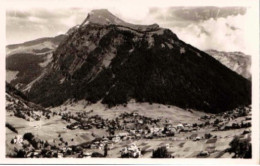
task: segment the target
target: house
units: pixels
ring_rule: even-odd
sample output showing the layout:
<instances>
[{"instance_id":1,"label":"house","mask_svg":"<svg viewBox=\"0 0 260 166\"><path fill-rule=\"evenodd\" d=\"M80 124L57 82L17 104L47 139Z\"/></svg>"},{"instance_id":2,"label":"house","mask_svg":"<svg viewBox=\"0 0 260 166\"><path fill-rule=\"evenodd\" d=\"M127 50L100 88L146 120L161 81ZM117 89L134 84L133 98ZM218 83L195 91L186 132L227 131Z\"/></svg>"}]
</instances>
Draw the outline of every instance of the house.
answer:
<instances>
[{"instance_id":1,"label":"house","mask_svg":"<svg viewBox=\"0 0 260 166\"><path fill-rule=\"evenodd\" d=\"M178 129L183 130L184 128L183 124L179 124L175 127Z\"/></svg>"},{"instance_id":2,"label":"house","mask_svg":"<svg viewBox=\"0 0 260 166\"><path fill-rule=\"evenodd\" d=\"M90 149L97 149L99 147L95 144L91 144L90 147Z\"/></svg>"},{"instance_id":3,"label":"house","mask_svg":"<svg viewBox=\"0 0 260 166\"><path fill-rule=\"evenodd\" d=\"M113 142L109 142L108 144L107 142L107 149L110 150L114 148L114 146Z\"/></svg>"},{"instance_id":4,"label":"house","mask_svg":"<svg viewBox=\"0 0 260 166\"><path fill-rule=\"evenodd\" d=\"M192 127L192 124L187 123L183 126L186 127Z\"/></svg>"},{"instance_id":5,"label":"house","mask_svg":"<svg viewBox=\"0 0 260 166\"><path fill-rule=\"evenodd\" d=\"M135 134L136 132L136 130L132 129L128 131L132 134Z\"/></svg>"},{"instance_id":6,"label":"house","mask_svg":"<svg viewBox=\"0 0 260 166\"><path fill-rule=\"evenodd\" d=\"M40 155L40 150L37 150L33 152L33 156L35 157L39 157Z\"/></svg>"},{"instance_id":7,"label":"house","mask_svg":"<svg viewBox=\"0 0 260 166\"><path fill-rule=\"evenodd\" d=\"M247 120L252 120L252 117L250 116L248 116L244 119Z\"/></svg>"},{"instance_id":8,"label":"house","mask_svg":"<svg viewBox=\"0 0 260 166\"><path fill-rule=\"evenodd\" d=\"M196 137L199 135L195 133L193 134L189 137L191 140L196 140Z\"/></svg>"},{"instance_id":9,"label":"house","mask_svg":"<svg viewBox=\"0 0 260 166\"><path fill-rule=\"evenodd\" d=\"M14 140L16 144L20 144L21 145L23 141L23 137L20 135L16 135L14 139Z\"/></svg>"},{"instance_id":10,"label":"house","mask_svg":"<svg viewBox=\"0 0 260 166\"><path fill-rule=\"evenodd\" d=\"M63 158L63 153L61 153L59 152L57 156L59 158Z\"/></svg>"},{"instance_id":11,"label":"house","mask_svg":"<svg viewBox=\"0 0 260 166\"><path fill-rule=\"evenodd\" d=\"M143 120L139 119L138 122L139 124L143 124L144 123Z\"/></svg>"},{"instance_id":12,"label":"house","mask_svg":"<svg viewBox=\"0 0 260 166\"><path fill-rule=\"evenodd\" d=\"M156 127L152 127L151 129L150 127L150 131L151 133L155 133L159 132L160 128Z\"/></svg>"},{"instance_id":13,"label":"house","mask_svg":"<svg viewBox=\"0 0 260 166\"><path fill-rule=\"evenodd\" d=\"M166 123L164 124L165 128L169 128L173 127L171 123Z\"/></svg>"},{"instance_id":14,"label":"house","mask_svg":"<svg viewBox=\"0 0 260 166\"><path fill-rule=\"evenodd\" d=\"M136 112L137 111L133 112L133 116L137 116L139 114Z\"/></svg>"},{"instance_id":15,"label":"house","mask_svg":"<svg viewBox=\"0 0 260 166\"><path fill-rule=\"evenodd\" d=\"M193 138L193 141L197 141L201 140L201 137L197 136L194 140Z\"/></svg>"},{"instance_id":16,"label":"house","mask_svg":"<svg viewBox=\"0 0 260 166\"><path fill-rule=\"evenodd\" d=\"M120 142L120 137L118 136L116 136L112 138L112 141L116 143L119 142Z\"/></svg>"},{"instance_id":17,"label":"house","mask_svg":"<svg viewBox=\"0 0 260 166\"><path fill-rule=\"evenodd\" d=\"M118 136L121 137L125 137L129 135L129 133L125 132L123 133L118 133Z\"/></svg>"},{"instance_id":18,"label":"house","mask_svg":"<svg viewBox=\"0 0 260 166\"><path fill-rule=\"evenodd\" d=\"M205 157L209 156L209 152L207 151L202 151L197 155L201 157Z\"/></svg>"},{"instance_id":19,"label":"house","mask_svg":"<svg viewBox=\"0 0 260 166\"><path fill-rule=\"evenodd\" d=\"M98 146L98 149L103 149L104 147L104 143L100 143Z\"/></svg>"},{"instance_id":20,"label":"house","mask_svg":"<svg viewBox=\"0 0 260 166\"><path fill-rule=\"evenodd\" d=\"M131 143L131 144L126 147L125 147L120 151L121 153L121 157L127 156L128 157L139 158L137 157L141 156L141 152L139 148L137 147L135 143Z\"/></svg>"},{"instance_id":21,"label":"house","mask_svg":"<svg viewBox=\"0 0 260 166\"><path fill-rule=\"evenodd\" d=\"M143 133L145 131L143 129L139 129L138 132L139 133Z\"/></svg>"},{"instance_id":22,"label":"house","mask_svg":"<svg viewBox=\"0 0 260 166\"><path fill-rule=\"evenodd\" d=\"M26 158L30 158L33 157L33 152L30 152L26 154Z\"/></svg>"},{"instance_id":23,"label":"house","mask_svg":"<svg viewBox=\"0 0 260 166\"><path fill-rule=\"evenodd\" d=\"M91 157L91 153L85 150L83 152L83 157L86 158L90 158Z\"/></svg>"}]
</instances>

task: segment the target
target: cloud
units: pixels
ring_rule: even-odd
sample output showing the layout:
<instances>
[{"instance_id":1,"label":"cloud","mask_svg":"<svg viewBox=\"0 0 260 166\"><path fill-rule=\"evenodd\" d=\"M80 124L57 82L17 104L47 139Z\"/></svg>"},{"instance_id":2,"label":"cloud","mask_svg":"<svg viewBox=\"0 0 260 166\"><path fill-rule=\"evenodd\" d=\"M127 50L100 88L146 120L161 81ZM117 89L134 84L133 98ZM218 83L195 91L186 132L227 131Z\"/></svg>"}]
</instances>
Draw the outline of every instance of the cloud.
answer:
<instances>
[{"instance_id":1,"label":"cloud","mask_svg":"<svg viewBox=\"0 0 260 166\"><path fill-rule=\"evenodd\" d=\"M73 8L69 9L61 9L51 10L40 8L34 8L30 9L23 10L17 9L8 10L6 13L6 36L8 44L19 43L26 41L31 40L38 38L43 37L55 36L61 33L65 33L68 29L77 24L81 23L86 16L86 11L83 9L77 9Z\"/></svg>"},{"instance_id":2,"label":"cloud","mask_svg":"<svg viewBox=\"0 0 260 166\"><path fill-rule=\"evenodd\" d=\"M185 27L179 27L177 26L171 27L171 30L178 35L178 37L186 42L191 44L200 49L204 50L211 49L215 49L221 51L239 51L247 53L251 52L247 48L247 44L245 40L245 27L248 26L244 24L247 17L246 15L238 15L236 16L229 16L226 18L221 17L216 19L210 18L212 19L202 21L197 23L192 23Z\"/></svg>"},{"instance_id":3,"label":"cloud","mask_svg":"<svg viewBox=\"0 0 260 166\"><path fill-rule=\"evenodd\" d=\"M157 23L162 27L169 28L182 40L203 50L210 49L214 49L222 51L241 51L250 54L250 35L248 35L246 31L250 31L251 26L247 19L250 17L250 11L243 7L227 7L223 8L211 7L174 7L160 8L156 7L150 8L142 6L136 6L135 9L126 6L121 8L117 7L112 7L108 8L113 14L126 21L137 24L150 24ZM64 33L71 27L81 23L84 20L91 8L65 8L55 9L37 8L13 10L15 9L7 10L6 17L7 43L18 43L42 37L55 36L59 34Z\"/></svg>"}]
</instances>

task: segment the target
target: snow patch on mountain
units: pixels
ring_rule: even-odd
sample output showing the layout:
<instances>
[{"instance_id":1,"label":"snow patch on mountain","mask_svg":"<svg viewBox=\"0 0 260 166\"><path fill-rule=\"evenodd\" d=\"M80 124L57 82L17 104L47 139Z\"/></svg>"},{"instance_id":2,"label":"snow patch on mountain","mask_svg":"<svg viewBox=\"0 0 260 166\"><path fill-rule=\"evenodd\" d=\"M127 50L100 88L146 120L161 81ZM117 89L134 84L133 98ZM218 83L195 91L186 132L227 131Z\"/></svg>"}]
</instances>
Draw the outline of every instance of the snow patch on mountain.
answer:
<instances>
[{"instance_id":1,"label":"snow patch on mountain","mask_svg":"<svg viewBox=\"0 0 260 166\"><path fill-rule=\"evenodd\" d=\"M17 78L17 73L18 75L19 71L16 71L6 70L6 81L9 83L13 80Z\"/></svg>"},{"instance_id":2,"label":"snow patch on mountain","mask_svg":"<svg viewBox=\"0 0 260 166\"><path fill-rule=\"evenodd\" d=\"M40 65L40 66L44 68L45 67L53 60L53 54L51 53L49 53L45 58L44 62L38 64Z\"/></svg>"}]
</instances>

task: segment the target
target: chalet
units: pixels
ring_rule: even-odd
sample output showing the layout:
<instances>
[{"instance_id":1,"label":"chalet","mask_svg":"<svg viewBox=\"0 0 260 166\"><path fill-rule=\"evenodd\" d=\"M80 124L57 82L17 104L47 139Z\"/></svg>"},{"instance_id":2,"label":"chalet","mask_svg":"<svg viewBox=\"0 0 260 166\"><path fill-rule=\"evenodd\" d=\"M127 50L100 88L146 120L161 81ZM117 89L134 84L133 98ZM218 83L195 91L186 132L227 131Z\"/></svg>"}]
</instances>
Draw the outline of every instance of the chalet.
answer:
<instances>
[{"instance_id":1,"label":"chalet","mask_svg":"<svg viewBox=\"0 0 260 166\"><path fill-rule=\"evenodd\" d=\"M33 152L29 152L26 154L26 158L30 158L33 157Z\"/></svg>"},{"instance_id":2,"label":"chalet","mask_svg":"<svg viewBox=\"0 0 260 166\"><path fill-rule=\"evenodd\" d=\"M136 132L136 130L134 129L132 129L128 131L132 134L135 134Z\"/></svg>"},{"instance_id":3,"label":"chalet","mask_svg":"<svg viewBox=\"0 0 260 166\"><path fill-rule=\"evenodd\" d=\"M129 133L125 132L123 133L118 133L117 135L120 137L125 137L129 135Z\"/></svg>"},{"instance_id":4,"label":"chalet","mask_svg":"<svg viewBox=\"0 0 260 166\"><path fill-rule=\"evenodd\" d=\"M103 149L105 145L104 143L99 143L98 148L99 149Z\"/></svg>"},{"instance_id":5,"label":"chalet","mask_svg":"<svg viewBox=\"0 0 260 166\"><path fill-rule=\"evenodd\" d=\"M98 145L96 144L91 144L90 147L90 149L98 149Z\"/></svg>"},{"instance_id":6,"label":"chalet","mask_svg":"<svg viewBox=\"0 0 260 166\"><path fill-rule=\"evenodd\" d=\"M194 140L196 140L196 137L199 135L195 133L193 134L189 137L189 139Z\"/></svg>"},{"instance_id":7,"label":"chalet","mask_svg":"<svg viewBox=\"0 0 260 166\"><path fill-rule=\"evenodd\" d=\"M33 157L39 157L40 155L41 150L35 150L33 153Z\"/></svg>"},{"instance_id":8,"label":"chalet","mask_svg":"<svg viewBox=\"0 0 260 166\"><path fill-rule=\"evenodd\" d=\"M198 141L202 139L200 138L202 137L198 136L194 138L193 137L193 141Z\"/></svg>"},{"instance_id":9,"label":"chalet","mask_svg":"<svg viewBox=\"0 0 260 166\"><path fill-rule=\"evenodd\" d=\"M109 142L108 144L107 142L107 149L110 150L114 148L114 146L113 142Z\"/></svg>"},{"instance_id":10,"label":"chalet","mask_svg":"<svg viewBox=\"0 0 260 166\"><path fill-rule=\"evenodd\" d=\"M138 116L139 115L136 110L134 113L133 111L133 116Z\"/></svg>"},{"instance_id":11,"label":"chalet","mask_svg":"<svg viewBox=\"0 0 260 166\"><path fill-rule=\"evenodd\" d=\"M164 146L167 150L168 148L169 150L170 146L169 144L165 144Z\"/></svg>"},{"instance_id":12,"label":"chalet","mask_svg":"<svg viewBox=\"0 0 260 166\"><path fill-rule=\"evenodd\" d=\"M16 135L14 139L13 138L13 143L16 144L17 144L21 145L23 141L23 137L20 135Z\"/></svg>"},{"instance_id":13,"label":"chalet","mask_svg":"<svg viewBox=\"0 0 260 166\"><path fill-rule=\"evenodd\" d=\"M250 116L248 116L244 119L247 120L252 120L252 117Z\"/></svg>"},{"instance_id":14,"label":"chalet","mask_svg":"<svg viewBox=\"0 0 260 166\"><path fill-rule=\"evenodd\" d=\"M139 133L134 136L138 139L142 138L141 137L141 134Z\"/></svg>"},{"instance_id":15,"label":"chalet","mask_svg":"<svg viewBox=\"0 0 260 166\"><path fill-rule=\"evenodd\" d=\"M184 130L184 128L183 124L179 124L175 127L179 130Z\"/></svg>"},{"instance_id":16,"label":"chalet","mask_svg":"<svg viewBox=\"0 0 260 166\"><path fill-rule=\"evenodd\" d=\"M79 128L79 126L77 125L74 126L70 129L74 130Z\"/></svg>"},{"instance_id":17,"label":"chalet","mask_svg":"<svg viewBox=\"0 0 260 166\"><path fill-rule=\"evenodd\" d=\"M207 151L202 151L197 155L201 157L205 157L209 156L209 152Z\"/></svg>"},{"instance_id":18,"label":"chalet","mask_svg":"<svg viewBox=\"0 0 260 166\"><path fill-rule=\"evenodd\" d=\"M139 133L143 133L145 131L143 129L139 129L138 132Z\"/></svg>"},{"instance_id":19,"label":"chalet","mask_svg":"<svg viewBox=\"0 0 260 166\"><path fill-rule=\"evenodd\" d=\"M192 127L192 124L187 123L183 126L186 127Z\"/></svg>"},{"instance_id":20,"label":"chalet","mask_svg":"<svg viewBox=\"0 0 260 166\"><path fill-rule=\"evenodd\" d=\"M143 124L144 123L143 120L138 120L138 121L139 124Z\"/></svg>"},{"instance_id":21,"label":"chalet","mask_svg":"<svg viewBox=\"0 0 260 166\"><path fill-rule=\"evenodd\" d=\"M90 158L91 157L91 153L85 150L83 152L83 157L86 158Z\"/></svg>"},{"instance_id":22,"label":"chalet","mask_svg":"<svg viewBox=\"0 0 260 166\"><path fill-rule=\"evenodd\" d=\"M119 142L120 142L120 137L118 136L116 136L112 138L112 141L116 143Z\"/></svg>"},{"instance_id":23,"label":"chalet","mask_svg":"<svg viewBox=\"0 0 260 166\"><path fill-rule=\"evenodd\" d=\"M137 145L133 143L129 145L128 146L123 148L120 152L121 152L121 157L127 156L130 157L136 158L140 156L141 156L141 152L140 149L136 146Z\"/></svg>"},{"instance_id":24,"label":"chalet","mask_svg":"<svg viewBox=\"0 0 260 166\"><path fill-rule=\"evenodd\" d=\"M151 133L156 133L160 131L160 128L156 127L153 127L149 129Z\"/></svg>"},{"instance_id":25,"label":"chalet","mask_svg":"<svg viewBox=\"0 0 260 166\"><path fill-rule=\"evenodd\" d=\"M63 158L63 153L61 153L59 152L57 156L59 158Z\"/></svg>"}]
</instances>

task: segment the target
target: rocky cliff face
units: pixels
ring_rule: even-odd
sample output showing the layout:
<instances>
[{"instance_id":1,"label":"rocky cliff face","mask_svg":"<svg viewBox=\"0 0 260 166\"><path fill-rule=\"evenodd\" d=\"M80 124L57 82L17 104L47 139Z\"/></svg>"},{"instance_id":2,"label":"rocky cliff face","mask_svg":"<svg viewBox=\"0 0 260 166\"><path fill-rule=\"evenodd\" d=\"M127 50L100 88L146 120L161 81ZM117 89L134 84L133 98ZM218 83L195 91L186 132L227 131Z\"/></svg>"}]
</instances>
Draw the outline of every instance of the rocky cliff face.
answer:
<instances>
[{"instance_id":1,"label":"rocky cliff face","mask_svg":"<svg viewBox=\"0 0 260 166\"><path fill-rule=\"evenodd\" d=\"M155 24L146 26L129 24L122 21L114 16L106 10L96 10L91 12L81 25L72 28L53 54L53 60L50 67L44 76L32 85L31 89L27 94L31 100L44 106L57 106L69 99L79 100L83 99L93 102L101 101L109 106L126 103L132 98L139 102L145 102L175 105L184 108L191 108L203 111L214 113L225 111L241 105L246 105L251 103L251 82L247 80L223 65L219 62L207 54L180 40L174 33L167 29L162 28Z\"/></svg>"},{"instance_id":2,"label":"rocky cliff face","mask_svg":"<svg viewBox=\"0 0 260 166\"><path fill-rule=\"evenodd\" d=\"M241 75L245 78L251 80L251 57L242 53L243 52L223 52L215 50L207 50L206 52L210 55L232 70Z\"/></svg>"}]
</instances>

